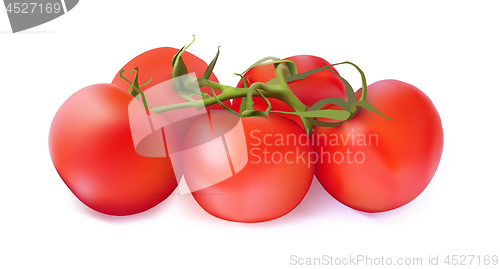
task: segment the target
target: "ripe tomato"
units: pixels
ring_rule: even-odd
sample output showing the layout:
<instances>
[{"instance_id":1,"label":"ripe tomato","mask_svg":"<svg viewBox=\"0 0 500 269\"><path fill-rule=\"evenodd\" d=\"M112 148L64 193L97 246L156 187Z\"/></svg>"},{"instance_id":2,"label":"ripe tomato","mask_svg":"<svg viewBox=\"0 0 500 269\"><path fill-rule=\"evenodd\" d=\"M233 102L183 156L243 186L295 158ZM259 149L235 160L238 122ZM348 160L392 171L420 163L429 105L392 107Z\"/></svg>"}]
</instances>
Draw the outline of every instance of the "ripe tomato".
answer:
<instances>
[{"instance_id":1,"label":"ripe tomato","mask_svg":"<svg viewBox=\"0 0 500 269\"><path fill-rule=\"evenodd\" d=\"M393 120L388 120L374 113L370 117L368 112L362 108L354 118L337 127L315 127L313 137L314 148L319 157L319 161L316 166L316 176L322 185L335 199L352 208L367 212L379 212L391 210L406 204L414 199L426 188L438 167L443 147L443 132L439 114L430 99L415 86L396 80L385 80L368 85L368 102ZM360 97L360 90L356 96Z\"/></svg>"},{"instance_id":2,"label":"ripe tomato","mask_svg":"<svg viewBox=\"0 0 500 269\"><path fill-rule=\"evenodd\" d=\"M346 99L344 85L337 75L330 71L326 70L321 71L310 75L303 79L289 82L288 85L292 91L306 106L311 105L323 99L330 97L338 97ZM297 69L297 73L301 73L330 64L323 59L315 56L307 55L299 55L286 58L283 60L292 60L296 65ZM245 78L249 77L250 83L259 82L266 82L275 77L274 65L262 65L251 69L242 76ZM292 109L284 102L277 99L269 98L272 106L272 110L292 112ZM255 110L265 110L268 104L260 97L253 97ZM233 100L233 108L238 112L241 102L241 98ZM290 118L302 126L299 117L291 115L279 114L285 117ZM245 86L241 80L236 87L242 88ZM338 73L332 66L328 68Z\"/></svg>"},{"instance_id":3,"label":"ripe tomato","mask_svg":"<svg viewBox=\"0 0 500 269\"><path fill-rule=\"evenodd\" d=\"M118 86L111 84L97 84L89 86L78 91L65 101L56 114L51 125L49 137L49 147L52 160L57 171L65 183L78 199L91 208L102 213L112 215L128 215L138 213L150 209L168 197L176 187L177 183L170 158L158 158L144 157L136 153L132 139L129 121L128 107L133 97Z\"/></svg>"},{"instance_id":4,"label":"ripe tomato","mask_svg":"<svg viewBox=\"0 0 500 269\"><path fill-rule=\"evenodd\" d=\"M273 114L266 118L254 117L241 118L225 111L218 111L197 120L189 129L183 143L182 164L186 181L197 203L208 213L224 220L249 223L269 221L280 217L291 211L302 201L310 186L314 173L314 164L308 160L313 149L304 130L292 120Z\"/></svg>"},{"instance_id":5,"label":"ripe tomato","mask_svg":"<svg viewBox=\"0 0 500 269\"><path fill-rule=\"evenodd\" d=\"M137 56L124 65L115 76L112 83L128 91L130 84L120 77L120 70L126 70L123 74L126 78L130 78L129 81L132 81L133 75L127 72L137 67L138 67L139 71L138 81L139 85L145 84L152 76L152 82L140 88L143 92L152 87L158 84L171 79L172 71L172 57L180 50L170 47L161 47L147 51ZM190 73L194 72L199 78L203 75L208 65L203 60L192 54L186 51L182 53L182 58L187 68ZM224 109L218 104L207 107L207 110L213 110ZM212 90L208 87L202 87L201 91L205 92L212 96ZM172 98L166 98L167 102L171 99L177 99L177 93L171 91ZM216 76L212 73L209 78L210 81L218 82ZM222 102L227 106L231 105L229 100ZM165 103L164 105L170 104L171 103ZM216 89L215 93L219 93Z\"/></svg>"}]
</instances>

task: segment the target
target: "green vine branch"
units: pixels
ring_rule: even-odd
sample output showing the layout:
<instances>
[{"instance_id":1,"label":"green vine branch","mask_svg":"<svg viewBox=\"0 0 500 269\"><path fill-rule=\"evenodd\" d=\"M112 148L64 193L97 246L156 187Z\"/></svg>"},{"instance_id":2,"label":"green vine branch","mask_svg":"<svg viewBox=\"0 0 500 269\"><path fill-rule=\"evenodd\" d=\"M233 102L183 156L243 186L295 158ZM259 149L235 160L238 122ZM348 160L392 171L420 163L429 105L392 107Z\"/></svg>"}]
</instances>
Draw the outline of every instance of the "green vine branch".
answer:
<instances>
[{"instance_id":1,"label":"green vine branch","mask_svg":"<svg viewBox=\"0 0 500 269\"><path fill-rule=\"evenodd\" d=\"M276 77L265 83L256 81L249 86L242 74L238 74L244 83L244 89L225 85L209 80L220 53L219 49L202 76L198 78L189 75L187 68L181 57L184 51L195 41L193 37L193 42L179 50L172 58L172 88L187 102L149 108L149 111L160 114L168 111L193 107L199 110L215 104L221 104L226 109L243 117L261 116L266 117L271 113L280 113L298 116L307 134L311 135L314 126L323 126L328 127L337 126L350 119L362 108L373 111L389 120L391 120L366 101L367 95L367 88L365 75L358 66L350 62L344 62L326 65L301 73L297 73L295 62L288 60L283 60L273 57L266 57L251 65L243 74L252 68L257 66L273 64ZM293 81L303 79L312 74L326 69L336 74L344 84L346 93L347 101L341 98L326 98L308 107L291 91L288 84ZM361 97L358 101L350 84L337 73L328 68L339 64L348 64L354 66L361 75L362 85L362 92ZM134 96L140 94L147 108L147 103L143 92L138 89L142 86L137 84L138 68L131 71L135 73L133 83L122 76L123 70L119 75L131 85L129 89ZM277 111L272 111L268 98L278 99L289 105L293 112ZM238 112L234 111L221 103L236 98L242 98L242 102ZM253 97L262 97L268 104L268 108L264 111L255 111ZM343 110L322 109L329 104L339 105ZM213 96L199 90L203 87L210 87ZM324 122L316 118L333 119L337 122ZM194 100L193 96L201 98ZM216 95L215 90L221 91Z\"/></svg>"}]
</instances>

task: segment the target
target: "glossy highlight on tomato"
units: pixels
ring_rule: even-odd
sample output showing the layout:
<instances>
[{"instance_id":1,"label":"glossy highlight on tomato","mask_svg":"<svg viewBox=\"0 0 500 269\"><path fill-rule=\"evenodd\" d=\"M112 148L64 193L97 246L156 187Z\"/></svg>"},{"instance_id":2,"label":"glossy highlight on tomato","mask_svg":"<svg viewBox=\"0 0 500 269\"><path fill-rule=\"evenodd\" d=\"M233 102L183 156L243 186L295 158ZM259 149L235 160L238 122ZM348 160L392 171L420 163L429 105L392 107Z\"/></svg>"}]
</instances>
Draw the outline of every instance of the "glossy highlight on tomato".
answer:
<instances>
[{"instance_id":1,"label":"glossy highlight on tomato","mask_svg":"<svg viewBox=\"0 0 500 269\"><path fill-rule=\"evenodd\" d=\"M161 202L169 196L177 186L177 182L170 159L145 157L136 153L132 139L129 122L128 107L133 97L121 88L112 84L96 84L81 89L67 99L57 112L51 124L49 138L49 150L54 165L60 176L68 187L78 199L89 207L104 214L121 216L135 214L148 210Z\"/></svg>"},{"instance_id":2,"label":"glossy highlight on tomato","mask_svg":"<svg viewBox=\"0 0 500 269\"><path fill-rule=\"evenodd\" d=\"M216 217L230 221L250 223L268 221L278 218L290 212L302 201L310 186L314 173L314 164L309 162L307 157L313 150L308 138L303 129L293 121L287 118L271 114L267 118L259 117L240 118L228 112L211 112L209 116L201 118L192 125L187 134L183 143L183 149L182 162L185 173L185 179L197 203L207 212ZM302 143L294 140L282 141L288 136L297 139L303 139Z\"/></svg>"},{"instance_id":3,"label":"glossy highlight on tomato","mask_svg":"<svg viewBox=\"0 0 500 269\"><path fill-rule=\"evenodd\" d=\"M316 166L316 177L327 192L340 202L356 210L373 213L391 210L407 204L419 195L428 185L437 169L443 149L443 131L439 115L431 100L419 89L409 84L395 80L382 80L368 86L368 102L393 119L388 120L376 114L362 109L351 119L337 127L315 127L313 137L315 144L314 148L320 159ZM362 94L358 91L357 98Z\"/></svg>"},{"instance_id":4,"label":"glossy highlight on tomato","mask_svg":"<svg viewBox=\"0 0 500 269\"><path fill-rule=\"evenodd\" d=\"M357 69L362 79L362 89L354 93L348 83L324 59L309 55L297 55L282 60L268 56L250 67L236 88L219 83L213 72L220 50L209 64L186 51L192 43L180 50L168 47L156 48L138 55L118 70L111 84L97 84L81 89L66 100L54 117L49 133L49 151L57 172L76 197L89 207L104 214L120 216L135 214L148 210L170 196L183 176L187 185L180 185L179 194L189 193L206 212L222 220L246 223L266 222L282 217L299 205L308 191L314 175L329 194L344 205L360 211L372 213L389 211L409 203L426 188L436 172L443 149L443 131L439 115L431 100L415 86L396 80L382 80L366 87L366 77L358 66L348 61L336 64L349 64Z\"/></svg>"}]
</instances>

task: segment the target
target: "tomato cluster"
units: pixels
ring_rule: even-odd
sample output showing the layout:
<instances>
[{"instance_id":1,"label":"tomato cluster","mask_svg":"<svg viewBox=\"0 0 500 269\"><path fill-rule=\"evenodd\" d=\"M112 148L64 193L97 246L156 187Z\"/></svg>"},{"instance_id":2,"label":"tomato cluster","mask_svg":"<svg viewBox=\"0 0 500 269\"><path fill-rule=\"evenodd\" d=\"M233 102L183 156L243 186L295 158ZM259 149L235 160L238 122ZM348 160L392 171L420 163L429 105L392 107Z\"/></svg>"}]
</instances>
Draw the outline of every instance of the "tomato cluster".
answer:
<instances>
[{"instance_id":1,"label":"tomato cluster","mask_svg":"<svg viewBox=\"0 0 500 269\"><path fill-rule=\"evenodd\" d=\"M49 142L50 153L57 172L75 196L92 209L108 215L129 215L146 211L169 197L183 177L192 196L207 213L224 220L249 223L273 220L291 212L304 198L315 175L328 194L347 206L363 212L382 212L401 207L414 199L426 188L438 167L443 146L443 133L439 114L430 99L415 86L396 80L383 80L364 87L355 93L333 66L321 58L309 55L298 55L281 60L274 58L258 62L242 74L239 84L235 87L220 85L212 71L218 56L209 64L186 51L165 47L148 51L134 58L121 69L110 84L91 85L73 94L56 113L50 129ZM131 70L134 78L127 79L124 71ZM197 93L185 85L196 85Z\"/></svg>"}]
</instances>

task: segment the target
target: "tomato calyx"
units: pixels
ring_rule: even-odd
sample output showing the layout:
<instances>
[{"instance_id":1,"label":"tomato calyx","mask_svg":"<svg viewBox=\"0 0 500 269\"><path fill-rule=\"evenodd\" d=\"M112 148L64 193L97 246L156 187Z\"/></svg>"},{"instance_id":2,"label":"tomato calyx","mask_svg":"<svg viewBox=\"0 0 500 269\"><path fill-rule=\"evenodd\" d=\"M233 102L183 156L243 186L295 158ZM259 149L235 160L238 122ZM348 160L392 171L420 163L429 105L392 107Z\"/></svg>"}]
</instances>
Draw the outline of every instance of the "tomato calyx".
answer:
<instances>
[{"instance_id":1,"label":"tomato calyx","mask_svg":"<svg viewBox=\"0 0 500 269\"><path fill-rule=\"evenodd\" d=\"M195 101L194 97L205 99L211 98L211 96L204 92L199 91L199 87L194 87L193 85L198 82L198 78L189 75L188 69L181 56L195 41L195 35L193 35L193 41L188 45L183 47L173 56L172 61L172 86L175 92L181 96L185 101L190 102ZM218 58L220 52L219 47L215 57L211 62L206 69L204 73L199 79L203 79L208 81L209 78L212 73Z\"/></svg>"},{"instance_id":2,"label":"tomato calyx","mask_svg":"<svg viewBox=\"0 0 500 269\"><path fill-rule=\"evenodd\" d=\"M284 60L274 57L266 57L256 62L249 67L242 74L244 74L252 68L264 65L274 65L275 77L266 82L255 82L250 84L241 74L236 74L241 77L244 84L244 88L238 88L225 85L209 80L219 56L220 52L219 47L215 56L201 77L196 77L189 73L188 68L182 59L182 54L193 44L194 40L190 44L181 48L172 58L172 86L176 93L186 101L185 103L174 104L163 106L154 107L150 110L155 113L162 113L170 110L194 107L199 110L214 104L221 104L223 108L242 117L266 117L271 113L280 113L298 116L307 134L311 135L314 126L320 126L331 127L338 126L354 117L361 107L374 112L389 120L392 119L385 116L373 106L366 101L367 95L367 88L365 75L357 65L347 61L326 66L322 60L323 67L312 69L298 74L296 64L291 60ZM332 97L323 99L311 105L305 105L291 90L288 83L305 78L324 69L334 73L344 83L347 101L341 98ZM362 93L360 99L356 99L353 89L350 84L330 67L343 64L353 65L361 75L362 85ZM273 110L268 98L274 98L285 102L294 112ZM262 111L254 109L254 103L252 98L256 96L262 97L267 102L268 106L266 110ZM221 102L241 97L242 101L238 113ZM211 88L213 96L199 90L203 85ZM342 110L324 108L329 104L338 105ZM217 95L213 89L222 92Z\"/></svg>"},{"instance_id":3,"label":"tomato calyx","mask_svg":"<svg viewBox=\"0 0 500 269\"><path fill-rule=\"evenodd\" d=\"M242 118L245 117L266 117L270 114L271 110L271 104L267 98L263 95L261 91L256 88L258 87L252 87L256 84L253 84L249 89L247 93L246 100L246 106L244 110L240 114ZM268 106L265 111L254 110L253 93L255 90L266 102Z\"/></svg>"},{"instance_id":4,"label":"tomato calyx","mask_svg":"<svg viewBox=\"0 0 500 269\"><path fill-rule=\"evenodd\" d=\"M367 87L366 78L362 70L355 64L347 61L328 65L324 65L322 60L323 67L318 68L307 71L292 79L302 79L313 73L318 72L325 69L337 75L344 85L347 99L347 101L341 98L334 97L322 99L310 107L308 108L312 111L317 111L328 105L336 105L343 109L342 111L349 113L349 116L344 119L328 117L323 117L326 118L340 120L335 122L330 122L322 121L312 118L308 118L311 123L316 126L327 127L334 127L338 126L354 117L361 107L369 111L367 112L373 111L388 120L392 120L392 118L385 116L377 109L366 101L367 97ZM343 64L349 64L355 67L360 74L362 82L362 92L359 100L357 100L353 89L349 82L332 70L328 69L328 67ZM338 110L331 110L327 113L334 116L333 112ZM345 116L345 114L339 114L339 116ZM330 109L326 109L322 111L329 110Z\"/></svg>"},{"instance_id":5,"label":"tomato calyx","mask_svg":"<svg viewBox=\"0 0 500 269\"><path fill-rule=\"evenodd\" d=\"M128 91L132 96L137 97L135 96L140 95L143 100L143 103L147 111L149 111L149 107L148 103L144 94L139 88L148 84L153 80L152 76L149 81L143 84L139 85L138 82L139 71L138 67L133 68L135 69L130 70L130 73L134 73L134 75L133 82L130 81L123 76L124 71L126 70L121 70L120 73L120 77L126 81L130 84Z\"/></svg>"}]
</instances>

